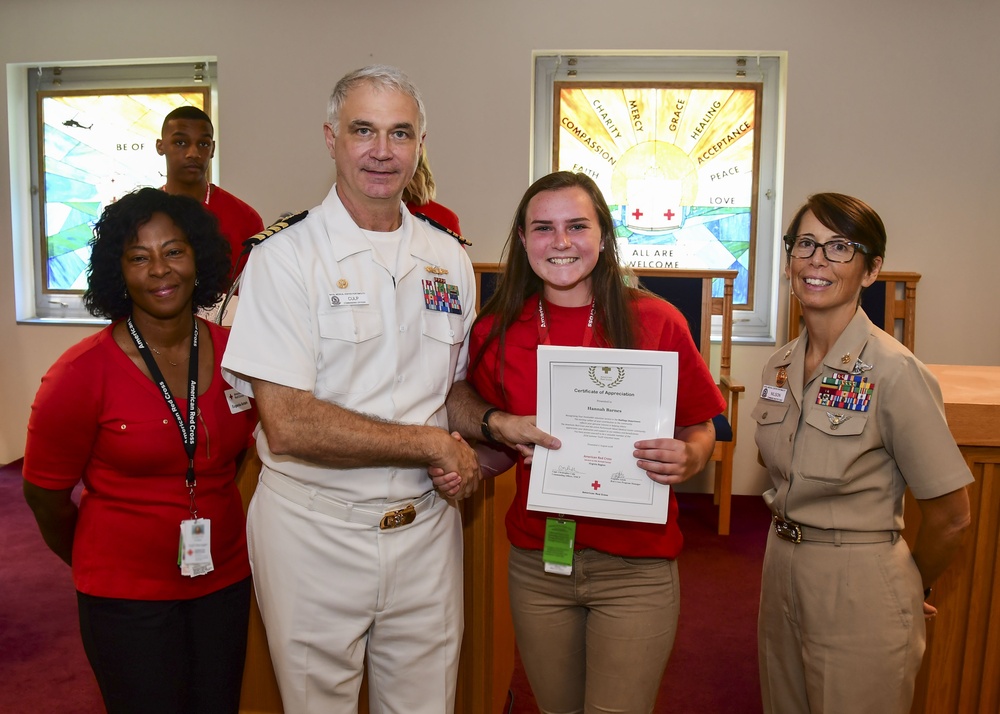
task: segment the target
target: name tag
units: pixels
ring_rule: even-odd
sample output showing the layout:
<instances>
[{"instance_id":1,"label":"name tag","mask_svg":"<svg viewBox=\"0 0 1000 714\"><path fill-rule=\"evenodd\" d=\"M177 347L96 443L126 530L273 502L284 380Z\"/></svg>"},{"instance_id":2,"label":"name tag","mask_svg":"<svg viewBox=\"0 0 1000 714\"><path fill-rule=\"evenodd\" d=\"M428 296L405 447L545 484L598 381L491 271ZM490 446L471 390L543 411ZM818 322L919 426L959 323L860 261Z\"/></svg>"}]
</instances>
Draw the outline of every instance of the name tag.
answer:
<instances>
[{"instance_id":1,"label":"name tag","mask_svg":"<svg viewBox=\"0 0 1000 714\"><path fill-rule=\"evenodd\" d=\"M331 306L346 306L365 305L370 304L366 292L343 292L341 293L333 293L329 294L329 302Z\"/></svg>"},{"instance_id":2,"label":"name tag","mask_svg":"<svg viewBox=\"0 0 1000 714\"><path fill-rule=\"evenodd\" d=\"M787 389L769 385L764 385L760 396L764 399L776 402L782 402L786 399Z\"/></svg>"},{"instance_id":3,"label":"name tag","mask_svg":"<svg viewBox=\"0 0 1000 714\"><path fill-rule=\"evenodd\" d=\"M250 409L250 398L243 394L236 389L229 389L224 391L231 414L236 414Z\"/></svg>"},{"instance_id":4,"label":"name tag","mask_svg":"<svg viewBox=\"0 0 1000 714\"><path fill-rule=\"evenodd\" d=\"M210 534L210 519L192 519L182 521L180 527L180 539L178 555L178 563L182 575L188 577L195 577L206 574L214 570L214 566L211 555Z\"/></svg>"}]
</instances>

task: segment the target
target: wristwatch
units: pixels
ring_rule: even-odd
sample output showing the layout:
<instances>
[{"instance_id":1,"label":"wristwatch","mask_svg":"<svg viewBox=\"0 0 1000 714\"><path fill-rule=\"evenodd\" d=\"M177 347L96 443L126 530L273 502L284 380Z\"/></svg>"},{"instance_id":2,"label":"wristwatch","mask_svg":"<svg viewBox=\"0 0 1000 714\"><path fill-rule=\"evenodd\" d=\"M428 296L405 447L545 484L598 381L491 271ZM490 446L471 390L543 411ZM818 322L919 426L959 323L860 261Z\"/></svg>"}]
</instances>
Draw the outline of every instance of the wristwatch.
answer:
<instances>
[{"instance_id":1,"label":"wristwatch","mask_svg":"<svg viewBox=\"0 0 1000 714\"><path fill-rule=\"evenodd\" d=\"M488 442L497 443L497 439L493 436L488 424L490 416L495 412L502 411L496 407L491 407L485 411L481 419L481 430L484 437Z\"/></svg>"}]
</instances>

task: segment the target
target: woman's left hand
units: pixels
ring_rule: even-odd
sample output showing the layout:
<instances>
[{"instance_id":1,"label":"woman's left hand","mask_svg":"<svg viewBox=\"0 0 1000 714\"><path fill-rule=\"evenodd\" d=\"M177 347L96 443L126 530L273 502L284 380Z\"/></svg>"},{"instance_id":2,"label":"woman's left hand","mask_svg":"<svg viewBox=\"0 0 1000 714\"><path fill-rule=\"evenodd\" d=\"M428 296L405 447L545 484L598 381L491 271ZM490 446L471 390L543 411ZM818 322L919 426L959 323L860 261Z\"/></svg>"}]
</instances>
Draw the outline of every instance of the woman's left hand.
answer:
<instances>
[{"instance_id":1,"label":"woman's left hand","mask_svg":"<svg viewBox=\"0 0 1000 714\"><path fill-rule=\"evenodd\" d=\"M686 442L676 439L664 438L636 441L633 455L638 459L637 465L646 472L649 477L659 483L672 485L683 482L699 470L691 468L691 464L694 457L693 450Z\"/></svg>"},{"instance_id":2,"label":"woman's left hand","mask_svg":"<svg viewBox=\"0 0 1000 714\"><path fill-rule=\"evenodd\" d=\"M678 484L690 478L703 469L714 448L715 442L715 432L711 421L698 424L676 428L675 433L676 438L659 438L636 441L633 456L638 459L637 465L647 473L648 477L657 482L670 485Z\"/></svg>"}]
</instances>

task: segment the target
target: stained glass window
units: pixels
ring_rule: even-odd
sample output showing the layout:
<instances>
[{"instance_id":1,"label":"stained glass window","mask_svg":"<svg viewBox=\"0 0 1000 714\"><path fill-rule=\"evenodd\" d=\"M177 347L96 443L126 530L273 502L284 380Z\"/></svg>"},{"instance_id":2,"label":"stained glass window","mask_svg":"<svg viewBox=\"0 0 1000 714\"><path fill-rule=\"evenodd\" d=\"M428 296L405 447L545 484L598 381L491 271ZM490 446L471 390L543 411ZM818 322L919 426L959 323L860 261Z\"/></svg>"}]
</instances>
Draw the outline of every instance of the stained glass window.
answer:
<instances>
[{"instance_id":1,"label":"stained glass window","mask_svg":"<svg viewBox=\"0 0 1000 714\"><path fill-rule=\"evenodd\" d=\"M165 180L164 159L154 150L165 115L178 106L189 105L208 111L209 89L183 89L158 88L154 90L48 91L38 93L41 222L43 231L41 284L45 293L79 292L85 289L92 227L106 205L139 186L161 186Z\"/></svg>"},{"instance_id":2,"label":"stained glass window","mask_svg":"<svg viewBox=\"0 0 1000 714\"><path fill-rule=\"evenodd\" d=\"M738 270L734 291L734 305L747 305L751 295L758 143L755 128L759 122L759 85L654 83L641 85L626 82L556 83L554 103L558 110L553 146L553 168L588 173L602 190L612 212L622 261L636 268Z\"/></svg>"},{"instance_id":3,"label":"stained glass window","mask_svg":"<svg viewBox=\"0 0 1000 714\"><path fill-rule=\"evenodd\" d=\"M772 343L777 332L774 306L780 261L781 176L787 57L782 51L751 56L735 52L689 52L678 50L624 53L598 50L565 52L539 51L533 53L533 83L531 157L533 181L556 169L583 172L595 179L612 211L621 260L640 270L736 270L733 335L738 341ZM712 326L717 335L722 323ZM721 294L721 280L714 290Z\"/></svg>"}]
</instances>

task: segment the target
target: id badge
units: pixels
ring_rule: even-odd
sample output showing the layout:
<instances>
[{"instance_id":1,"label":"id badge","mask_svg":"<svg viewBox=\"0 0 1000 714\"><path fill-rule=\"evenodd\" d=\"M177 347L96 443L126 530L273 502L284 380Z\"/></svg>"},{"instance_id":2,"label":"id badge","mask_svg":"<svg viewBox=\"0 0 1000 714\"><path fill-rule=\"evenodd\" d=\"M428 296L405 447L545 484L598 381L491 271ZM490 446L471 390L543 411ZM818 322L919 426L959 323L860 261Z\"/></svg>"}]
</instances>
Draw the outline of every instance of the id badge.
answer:
<instances>
[{"instance_id":1,"label":"id badge","mask_svg":"<svg viewBox=\"0 0 1000 714\"><path fill-rule=\"evenodd\" d=\"M195 577L206 574L215 569L212 561L210 545L210 519L191 519L180 522L180 538L178 558L178 564L181 570L181 574L188 577Z\"/></svg>"},{"instance_id":2,"label":"id badge","mask_svg":"<svg viewBox=\"0 0 1000 714\"><path fill-rule=\"evenodd\" d=\"M547 517L543 549L543 559L545 572L563 575L572 575L576 522L570 519L556 518Z\"/></svg>"},{"instance_id":3,"label":"id badge","mask_svg":"<svg viewBox=\"0 0 1000 714\"><path fill-rule=\"evenodd\" d=\"M236 389L228 389L224 392L226 397L230 412L236 414L247 410L251 408L249 397L243 394Z\"/></svg>"}]
</instances>

